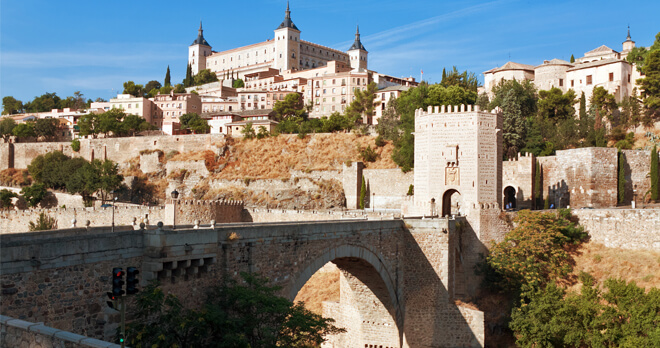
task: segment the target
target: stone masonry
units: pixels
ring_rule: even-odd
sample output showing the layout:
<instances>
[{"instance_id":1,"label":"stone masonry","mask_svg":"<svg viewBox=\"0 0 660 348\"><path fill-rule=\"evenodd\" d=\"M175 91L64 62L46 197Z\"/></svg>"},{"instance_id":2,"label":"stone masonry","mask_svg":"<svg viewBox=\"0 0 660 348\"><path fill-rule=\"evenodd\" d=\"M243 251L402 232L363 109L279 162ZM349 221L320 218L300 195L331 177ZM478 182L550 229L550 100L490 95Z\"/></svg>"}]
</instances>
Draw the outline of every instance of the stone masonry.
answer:
<instances>
[{"instance_id":1,"label":"stone masonry","mask_svg":"<svg viewBox=\"0 0 660 348\"><path fill-rule=\"evenodd\" d=\"M355 311L357 326L348 327L349 332L361 332L350 339L361 344L387 344L394 347L483 347L483 314L454 305L456 272L455 261L461 259L460 236L454 219L428 219L424 220L378 220L249 224L203 225L198 227L180 226L175 230L161 228L140 230L121 227L111 234L108 228L75 229L0 235L2 245L0 285L2 289L1 307L3 314L22 320L45 323L54 328L101 339L110 339L116 327L119 315L105 306L105 293L110 287L111 267L140 267L142 286L150 279L160 279L165 291L178 295L188 307L198 305L209 288L218 284L223 278L236 276L240 272L258 272L283 288L281 294L292 300L311 276L329 262L335 262L355 296L348 302Z\"/></svg>"}]
</instances>

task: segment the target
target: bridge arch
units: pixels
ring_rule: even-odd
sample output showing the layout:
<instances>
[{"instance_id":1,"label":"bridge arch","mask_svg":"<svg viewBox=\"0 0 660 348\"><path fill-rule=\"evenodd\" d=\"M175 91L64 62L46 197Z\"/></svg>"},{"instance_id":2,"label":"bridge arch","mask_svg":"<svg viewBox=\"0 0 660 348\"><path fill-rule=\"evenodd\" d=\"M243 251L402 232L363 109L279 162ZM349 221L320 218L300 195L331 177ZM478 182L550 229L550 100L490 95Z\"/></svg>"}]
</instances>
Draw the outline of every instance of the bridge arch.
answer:
<instances>
[{"instance_id":1,"label":"bridge arch","mask_svg":"<svg viewBox=\"0 0 660 348\"><path fill-rule=\"evenodd\" d=\"M459 215L462 203L461 195L459 191L455 189L448 189L443 193L442 204L442 216Z\"/></svg>"},{"instance_id":2,"label":"bridge arch","mask_svg":"<svg viewBox=\"0 0 660 348\"><path fill-rule=\"evenodd\" d=\"M361 299L356 302L350 302L355 306L351 306L361 317L362 327L358 328L354 326L360 326L359 322L353 322L353 326L346 326L350 330L355 330L361 340L360 345L369 340L368 328L363 330L364 325L373 325L375 317L379 321L383 320L389 324L377 324L383 336L384 342L393 342L396 338L397 344L382 346L399 347L403 339L403 307L399 300L400 298L394 275L379 253L371 250L367 247L356 245L343 245L327 249L318 257L310 261L302 271L294 278L289 293L289 299L293 301L298 293L314 274L329 262L334 263L342 273L341 287L342 291L340 303L340 309L346 298L351 298L351 295L345 295L344 291L350 287L349 293L354 292L359 293ZM376 311L371 311L365 307L377 305ZM353 341L350 345L354 346L357 342ZM364 302L365 297L370 298Z\"/></svg>"}]
</instances>

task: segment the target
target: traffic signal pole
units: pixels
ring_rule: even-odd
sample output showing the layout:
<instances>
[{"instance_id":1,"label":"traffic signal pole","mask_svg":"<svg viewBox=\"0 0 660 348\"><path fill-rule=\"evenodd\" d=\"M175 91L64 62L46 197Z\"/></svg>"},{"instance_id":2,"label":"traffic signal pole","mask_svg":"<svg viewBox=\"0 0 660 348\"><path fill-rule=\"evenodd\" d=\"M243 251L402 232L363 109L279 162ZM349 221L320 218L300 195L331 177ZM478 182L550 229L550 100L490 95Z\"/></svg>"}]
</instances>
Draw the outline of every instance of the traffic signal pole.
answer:
<instances>
[{"instance_id":1,"label":"traffic signal pole","mask_svg":"<svg viewBox=\"0 0 660 348\"><path fill-rule=\"evenodd\" d=\"M120 320L121 330L120 343L122 348L125 348L125 342L126 338L125 331L126 301L126 296L135 294L139 292L138 286L139 282L137 275L140 271L134 267L128 267L126 274L127 275L126 282L126 292L123 289L125 283L123 279L124 273L122 268L115 267L113 270L113 274L112 283L113 287L112 292L107 293L111 301L107 302L109 307L120 311ZM118 303L120 308L115 307Z\"/></svg>"},{"instance_id":2,"label":"traffic signal pole","mask_svg":"<svg viewBox=\"0 0 660 348\"><path fill-rule=\"evenodd\" d=\"M121 348L125 348L125 320L126 306L125 297L123 294L121 297L121 337L120 341L121 345Z\"/></svg>"}]
</instances>

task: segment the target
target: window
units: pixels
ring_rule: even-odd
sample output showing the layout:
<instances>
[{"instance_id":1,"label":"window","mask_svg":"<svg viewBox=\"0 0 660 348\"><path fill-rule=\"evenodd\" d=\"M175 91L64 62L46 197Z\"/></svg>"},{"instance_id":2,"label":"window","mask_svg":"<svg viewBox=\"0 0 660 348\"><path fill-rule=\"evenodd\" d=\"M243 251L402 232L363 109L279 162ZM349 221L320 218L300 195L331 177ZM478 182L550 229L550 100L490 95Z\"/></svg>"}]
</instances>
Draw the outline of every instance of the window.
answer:
<instances>
[{"instance_id":1,"label":"window","mask_svg":"<svg viewBox=\"0 0 660 348\"><path fill-rule=\"evenodd\" d=\"M326 98L323 98L323 103L326 103Z\"/></svg>"},{"instance_id":2,"label":"window","mask_svg":"<svg viewBox=\"0 0 660 348\"><path fill-rule=\"evenodd\" d=\"M614 74L615 73L611 72L609 74L609 80L610 82L614 81Z\"/></svg>"},{"instance_id":3,"label":"window","mask_svg":"<svg viewBox=\"0 0 660 348\"><path fill-rule=\"evenodd\" d=\"M586 83L587 85L591 85L592 83L592 75L588 75L587 77L586 75Z\"/></svg>"},{"instance_id":4,"label":"window","mask_svg":"<svg viewBox=\"0 0 660 348\"><path fill-rule=\"evenodd\" d=\"M560 78L559 81L559 86L562 87L563 87L563 79Z\"/></svg>"},{"instance_id":5,"label":"window","mask_svg":"<svg viewBox=\"0 0 660 348\"><path fill-rule=\"evenodd\" d=\"M574 80L571 80L571 87L574 87Z\"/></svg>"},{"instance_id":6,"label":"window","mask_svg":"<svg viewBox=\"0 0 660 348\"><path fill-rule=\"evenodd\" d=\"M631 76L632 75L628 74L627 79L628 83L632 82L631 81Z\"/></svg>"},{"instance_id":7,"label":"window","mask_svg":"<svg viewBox=\"0 0 660 348\"><path fill-rule=\"evenodd\" d=\"M327 90L325 89L323 89L323 94L326 94L327 92Z\"/></svg>"}]
</instances>

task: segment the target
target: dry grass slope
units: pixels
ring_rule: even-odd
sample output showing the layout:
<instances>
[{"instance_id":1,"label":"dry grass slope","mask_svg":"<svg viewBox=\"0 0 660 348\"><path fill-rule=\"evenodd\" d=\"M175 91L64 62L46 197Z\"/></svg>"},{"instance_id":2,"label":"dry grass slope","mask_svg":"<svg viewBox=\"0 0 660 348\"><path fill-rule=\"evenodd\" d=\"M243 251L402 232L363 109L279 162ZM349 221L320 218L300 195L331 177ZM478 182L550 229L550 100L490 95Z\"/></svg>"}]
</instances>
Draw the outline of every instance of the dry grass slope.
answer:
<instances>
[{"instance_id":1,"label":"dry grass slope","mask_svg":"<svg viewBox=\"0 0 660 348\"><path fill-rule=\"evenodd\" d=\"M241 179L245 178L260 179L281 179L290 178L290 170L310 171L333 170L340 170L343 163L362 161L358 148L365 148L370 145L379 155L376 162L366 163L367 168L397 168L396 164L391 159L393 145L389 143L382 147L375 147L375 137L369 136L361 136L351 133L335 133L331 134L315 134L301 139L294 135L282 135L262 139L242 140L235 140L230 144L231 152L218 162L228 163L226 167L213 177L217 179Z\"/></svg>"}]
</instances>

